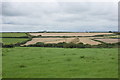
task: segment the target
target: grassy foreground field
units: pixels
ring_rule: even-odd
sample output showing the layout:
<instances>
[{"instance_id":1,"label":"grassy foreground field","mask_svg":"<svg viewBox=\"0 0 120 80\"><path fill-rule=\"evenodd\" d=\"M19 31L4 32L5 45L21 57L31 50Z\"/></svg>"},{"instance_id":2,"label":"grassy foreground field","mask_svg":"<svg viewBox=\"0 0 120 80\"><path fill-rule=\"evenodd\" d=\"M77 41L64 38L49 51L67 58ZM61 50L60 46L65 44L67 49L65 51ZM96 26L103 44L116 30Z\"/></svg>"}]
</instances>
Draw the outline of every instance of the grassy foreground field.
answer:
<instances>
[{"instance_id":1,"label":"grassy foreground field","mask_svg":"<svg viewBox=\"0 0 120 80\"><path fill-rule=\"evenodd\" d=\"M3 59L3 78L117 78L118 76L118 52L117 48L95 48L84 48L86 49L75 48L71 49L67 48L49 48L31 47L17 47L13 48L3 48L3 55L2 53Z\"/></svg>"}]
</instances>

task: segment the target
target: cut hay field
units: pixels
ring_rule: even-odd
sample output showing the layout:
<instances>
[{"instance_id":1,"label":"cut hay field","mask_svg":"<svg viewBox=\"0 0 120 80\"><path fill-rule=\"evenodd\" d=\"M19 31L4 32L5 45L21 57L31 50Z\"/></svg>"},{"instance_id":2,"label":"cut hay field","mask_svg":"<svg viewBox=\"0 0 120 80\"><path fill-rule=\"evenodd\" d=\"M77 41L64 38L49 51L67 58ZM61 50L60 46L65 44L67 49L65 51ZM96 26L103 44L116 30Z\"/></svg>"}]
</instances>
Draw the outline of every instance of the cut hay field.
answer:
<instances>
[{"instance_id":1,"label":"cut hay field","mask_svg":"<svg viewBox=\"0 0 120 80\"><path fill-rule=\"evenodd\" d=\"M117 78L118 76L118 52L117 48L87 48L83 49L77 48L72 49L66 48L49 48L31 47L17 47L13 48L3 48L2 51L3 52L2 54L3 60L2 58L3 64L3 78Z\"/></svg>"},{"instance_id":2,"label":"cut hay field","mask_svg":"<svg viewBox=\"0 0 120 80\"><path fill-rule=\"evenodd\" d=\"M40 36L38 35L45 36L89 36L102 35L110 35L114 33L29 33L30 35L35 36Z\"/></svg>"},{"instance_id":3,"label":"cut hay field","mask_svg":"<svg viewBox=\"0 0 120 80\"><path fill-rule=\"evenodd\" d=\"M57 43L64 42L68 43L72 42L75 43L79 43L81 42L85 44L97 45L102 43L96 41L90 40L93 38L91 37L92 38L86 37L80 37L82 38L78 38L77 42L76 40L75 42L76 38L34 38L30 41L29 41L24 45L36 44L38 42L42 42L47 44L48 43Z\"/></svg>"},{"instance_id":4,"label":"cut hay field","mask_svg":"<svg viewBox=\"0 0 120 80\"><path fill-rule=\"evenodd\" d=\"M107 43L115 43L120 42L120 39L94 39L97 40Z\"/></svg>"}]
</instances>

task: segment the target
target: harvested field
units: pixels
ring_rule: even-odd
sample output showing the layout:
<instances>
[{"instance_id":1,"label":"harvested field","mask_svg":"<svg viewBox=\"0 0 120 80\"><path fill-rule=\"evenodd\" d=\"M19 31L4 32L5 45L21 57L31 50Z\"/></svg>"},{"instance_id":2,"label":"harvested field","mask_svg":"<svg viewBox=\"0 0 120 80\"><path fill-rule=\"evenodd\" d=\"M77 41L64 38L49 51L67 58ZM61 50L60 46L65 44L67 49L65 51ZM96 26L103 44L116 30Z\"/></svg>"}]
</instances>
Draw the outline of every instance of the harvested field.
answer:
<instances>
[{"instance_id":1,"label":"harvested field","mask_svg":"<svg viewBox=\"0 0 120 80\"><path fill-rule=\"evenodd\" d=\"M109 35L114 33L29 33L30 35L35 36L41 36L39 35L44 36L89 36L102 35Z\"/></svg>"},{"instance_id":2,"label":"harvested field","mask_svg":"<svg viewBox=\"0 0 120 80\"><path fill-rule=\"evenodd\" d=\"M83 44L88 44L95 45L102 44L99 42L91 40L93 38L88 38L90 37L86 38L80 38L80 42L85 43Z\"/></svg>"},{"instance_id":3,"label":"harvested field","mask_svg":"<svg viewBox=\"0 0 120 80\"><path fill-rule=\"evenodd\" d=\"M94 40L98 40L106 43L115 43L120 42L119 40L120 40L120 39L96 39Z\"/></svg>"},{"instance_id":4,"label":"harvested field","mask_svg":"<svg viewBox=\"0 0 120 80\"><path fill-rule=\"evenodd\" d=\"M100 44L100 42L97 42L90 39L92 38L87 37L85 38L78 38L77 42L75 39L77 38L34 38L30 41L29 41L24 45L27 45L34 44L38 42L49 43L57 43L64 42L68 43L73 42L74 43L78 43L83 42L81 43L95 45Z\"/></svg>"}]
</instances>

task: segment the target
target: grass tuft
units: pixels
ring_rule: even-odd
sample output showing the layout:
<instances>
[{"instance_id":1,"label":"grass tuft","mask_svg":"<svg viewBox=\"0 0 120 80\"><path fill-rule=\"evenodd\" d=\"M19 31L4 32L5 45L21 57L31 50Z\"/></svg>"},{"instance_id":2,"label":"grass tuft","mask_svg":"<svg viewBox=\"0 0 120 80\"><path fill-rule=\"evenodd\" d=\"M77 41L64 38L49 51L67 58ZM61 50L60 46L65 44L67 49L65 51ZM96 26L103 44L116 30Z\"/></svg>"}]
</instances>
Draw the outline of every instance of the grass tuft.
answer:
<instances>
[{"instance_id":1,"label":"grass tuft","mask_svg":"<svg viewBox=\"0 0 120 80\"><path fill-rule=\"evenodd\" d=\"M25 68L27 66L23 65L18 66L21 68Z\"/></svg>"},{"instance_id":2,"label":"grass tuft","mask_svg":"<svg viewBox=\"0 0 120 80\"><path fill-rule=\"evenodd\" d=\"M67 61L71 61L73 60L69 58L67 59L65 60Z\"/></svg>"},{"instance_id":3,"label":"grass tuft","mask_svg":"<svg viewBox=\"0 0 120 80\"><path fill-rule=\"evenodd\" d=\"M80 58L85 58L85 56L80 56Z\"/></svg>"},{"instance_id":4,"label":"grass tuft","mask_svg":"<svg viewBox=\"0 0 120 80\"><path fill-rule=\"evenodd\" d=\"M76 53L71 54L74 55L76 55Z\"/></svg>"}]
</instances>

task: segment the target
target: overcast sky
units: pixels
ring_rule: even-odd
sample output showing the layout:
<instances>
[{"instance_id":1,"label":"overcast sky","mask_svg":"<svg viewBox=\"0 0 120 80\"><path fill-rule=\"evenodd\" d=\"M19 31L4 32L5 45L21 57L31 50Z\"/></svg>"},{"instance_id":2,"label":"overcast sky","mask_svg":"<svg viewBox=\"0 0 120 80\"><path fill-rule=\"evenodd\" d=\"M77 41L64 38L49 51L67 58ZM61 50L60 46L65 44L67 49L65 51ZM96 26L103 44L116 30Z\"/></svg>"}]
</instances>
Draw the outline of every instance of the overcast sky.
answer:
<instances>
[{"instance_id":1,"label":"overcast sky","mask_svg":"<svg viewBox=\"0 0 120 80\"><path fill-rule=\"evenodd\" d=\"M79 32L88 31L117 31L118 29L118 20L117 22L118 14L118 8L117 3L109 2L87 2L50 2L52 3L44 2L3 2L2 5L2 21L3 19L2 26L3 31L44 31L42 30L51 31L81 31Z\"/></svg>"}]
</instances>

